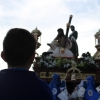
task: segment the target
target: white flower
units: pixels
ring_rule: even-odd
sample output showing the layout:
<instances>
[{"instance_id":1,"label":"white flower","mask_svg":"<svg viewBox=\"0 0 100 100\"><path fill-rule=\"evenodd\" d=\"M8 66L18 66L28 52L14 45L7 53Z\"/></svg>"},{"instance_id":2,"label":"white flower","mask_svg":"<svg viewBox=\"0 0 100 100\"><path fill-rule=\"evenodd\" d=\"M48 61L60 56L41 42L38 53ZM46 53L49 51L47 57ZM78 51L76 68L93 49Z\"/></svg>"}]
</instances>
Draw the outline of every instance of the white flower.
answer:
<instances>
[{"instance_id":1,"label":"white flower","mask_svg":"<svg viewBox=\"0 0 100 100\"><path fill-rule=\"evenodd\" d=\"M45 59L48 59L49 60L53 58L49 55L45 57L47 58Z\"/></svg>"},{"instance_id":2,"label":"white flower","mask_svg":"<svg viewBox=\"0 0 100 100\"><path fill-rule=\"evenodd\" d=\"M55 59L52 63L53 66L56 66L57 62L56 64L56 60Z\"/></svg>"},{"instance_id":3,"label":"white flower","mask_svg":"<svg viewBox=\"0 0 100 100\"><path fill-rule=\"evenodd\" d=\"M72 63L77 63L73 60L71 60Z\"/></svg>"},{"instance_id":4,"label":"white flower","mask_svg":"<svg viewBox=\"0 0 100 100\"><path fill-rule=\"evenodd\" d=\"M50 64L52 64L52 61L49 61Z\"/></svg>"},{"instance_id":5,"label":"white flower","mask_svg":"<svg viewBox=\"0 0 100 100\"><path fill-rule=\"evenodd\" d=\"M89 58L89 62L93 61L92 60L92 58Z\"/></svg>"},{"instance_id":6,"label":"white flower","mask_svg":"<svg viewBox=\"0 0 100 100\"><path fill-rule=\"evenodd\" d=\"M67 67L71 64L64 64L64 68L69 68Z\"/></svg>"},{"instance_id":7,"label":"white flower","mask_svg":"<svg viewBox=\"0 0 100 100\"><path fill-rule=\"evenodd\" d=\"M95 64L95 61L93 60L91 60L91 64Z\"/></svg>"},{"instance_id":8,"label":"white flower","mask_svg":"<svg viewBox=\"0 0 100 100\"><path fill-rule=\"evenodd\" d=\"M47 59L50 57L46 56L46 60Z\"/></svg>"},{"instance_id":9,"label":"white flower","mask_svg":"<svg viewBox=\"0 0 100 100\"><path fill-rule=\"evenodd\" d=\"M49 67L49 68L54 66L51 65L46 66Z\"/></svg>"},{"instance_id":10,"label":"white flower","mask_svg":"<svg viewBox=\"0 0 100 100\"><path fill-rule=\"evenodd\" d=\"M68 69L67 65L65 64L64 63L64 68L66 68L67 67Z\"/></svg>"},{"instance_id":11,"label":"white flower","mask_svg":"<svg viewBox=\"0 0 100 100\"><path fill-rule=\"evenodd\" d=\"M40 63L44 62L43 61L42 57L40 60Z\"/></svg>"},{"instance_id":12,"label":"white flower","mask_svg":"<svg viewBox=\"0 0 100 100\"><path fill-rule=\"evenodd\" d=\"M78 66L77 65L75 61L74 60L70 61L72 62L71 66L74 67Z\"/></svg>"},{"instance_id":13,"label":"white flower","mask_svg":"<svg viewBox=\"0 0 100 100\"><path fill-rule=\"evenodd\" d=\"M48 66L48 64L45 60L44 62L44 65L47 66Z\"/></svg>"},{"instance_id":14,"label":"white flower","mask_svg":"<svg viewBox=\"0 0 100 100\"><path fill-rule=\"evenodd\" d=\"M70 65L71 64L67 64L67 69Z\"/></svg>"},{"instance_id":15,"label":"white flower","mask_svg":"<svg viewBox=\"0 0 100 100\"><path fill-rule=\"evenodd\" d=\"M96 67L99 67L98 63L97 65L96 63Z\"/></svg>"},{"instance_id":16,"label":"white flower","mask_svg":"<svg viewBox=\"0 0 100 100\"><path fill-rule=\"evenodd\" d=\"M90 55L89 57L88 55L87 60L91 59Z\"/></svg>"},{"instance_id":17,"label":"white flower","mask_svg":"<svg viewBox=\"0 0 100 100\"><path fill-rule=\"evenodd\" d=\"M90 59L88 57L84 57L85 61L86 60Z\"/></svg>"}]
</instances>

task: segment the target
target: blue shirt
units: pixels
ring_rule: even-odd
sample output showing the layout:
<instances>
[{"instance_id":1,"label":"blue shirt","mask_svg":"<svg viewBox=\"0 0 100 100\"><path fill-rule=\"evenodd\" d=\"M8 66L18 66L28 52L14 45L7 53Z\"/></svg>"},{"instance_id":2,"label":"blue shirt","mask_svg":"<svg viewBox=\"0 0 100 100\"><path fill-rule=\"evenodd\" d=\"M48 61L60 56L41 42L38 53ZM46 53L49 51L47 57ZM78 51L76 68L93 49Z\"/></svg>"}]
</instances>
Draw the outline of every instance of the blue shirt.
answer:
<instances>
[{"instance_id":1,"label":"blue shirt","mask_svg":"<svg viewBox=\"0 0 100 100\"><path fill-rule=\"evenodd\" d=\"M53 100L53 96L51 90L48 85L48 84L43 81L36 76L35 72L24 70L4 69L6 70L2 70L0 73L0 100Z\"/></svg>"}]
</instances>

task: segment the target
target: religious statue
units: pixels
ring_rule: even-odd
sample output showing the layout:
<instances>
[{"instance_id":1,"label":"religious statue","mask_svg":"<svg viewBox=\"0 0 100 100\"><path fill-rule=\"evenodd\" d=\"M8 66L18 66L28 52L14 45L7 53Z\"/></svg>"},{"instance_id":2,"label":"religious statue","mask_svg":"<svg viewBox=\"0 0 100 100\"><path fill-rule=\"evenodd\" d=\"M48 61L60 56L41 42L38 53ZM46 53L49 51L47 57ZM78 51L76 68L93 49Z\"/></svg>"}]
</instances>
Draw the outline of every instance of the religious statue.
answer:
<instances>
[{"instance_id":1,"label":"religious statue","mask_svg":"<svg viewBox=\"0 0 100 100\"><path fill-rule=\"evenodd\" d=\"M46 44L50 46L50 50L49 48L48 52L52 52L54 53L50 55L52 56L57 57L73 57L73 53L69 50L71 48L72 44L70 40L67 41L69 42L65 41L67 42L65 47L64 54L61 50L63 49L64 41L64 33L62 28L60 28L56 31L58 31L58 33L57 37L49 44L50 43ZM67 38L66 37L66 39L67 39Z\"/></svg>"},{"instance_id":2,"label":"religious statue","mask_svg":"<svg viewBox=\"0 0 100 100\"><path fill-rule=\"evenodd\" d=\"M47 51L49 52L53 52L53 54L51 54L52 56L57 57L74 57L73 53L69 50L72 46L72 44L69 38L68 37L69 28L71 23L72 15L70 15L69 21L67 25L66 31L66 35L65 36L62 28L60 28L56 31L58 31L58 35L57 36L50 44L48 42L47 46L48 44L51 48Z\"/></svg>"},{"instance_id":3,"label":"religious statue","mask_svg":"<svg viewBox=\"0 0 100 100\"><path fill-rule=\"evenodd\" d=\"M70 49L72 53L73 53L75 58L77 58L79 54L78 53L78 46L76 41L78 37L78 33L79 32L75 31L75 28L72 24L70 27L72 31L72 34L70 34L69 38L72 44L72 47Z\"/></svg>"},{"instance_id":4,"label":"religious statue","mask_svg":"<svg viewBox=\"0 0 100 100\"><path fill-rule=\"evenodd\" d=\"M51 54L52 56L57 57L72 57L77 58L79 54L78 53L78 46L76 41L78 36L78 32L74 30L76 29L75 28L72 24L70 27L72 17L72 15L70 15L69 22L67 23L66 34L65 36L62 28L60 28L56 31L58 31L58 35L57 36L52 42L47 44L48 45L50 46L50 50L49 48L48 52L53 52L53 54ZM68 36L69 28L71 28L72 32L72 34L70 34L69 38Z\"/></svg>"}]
</instances>

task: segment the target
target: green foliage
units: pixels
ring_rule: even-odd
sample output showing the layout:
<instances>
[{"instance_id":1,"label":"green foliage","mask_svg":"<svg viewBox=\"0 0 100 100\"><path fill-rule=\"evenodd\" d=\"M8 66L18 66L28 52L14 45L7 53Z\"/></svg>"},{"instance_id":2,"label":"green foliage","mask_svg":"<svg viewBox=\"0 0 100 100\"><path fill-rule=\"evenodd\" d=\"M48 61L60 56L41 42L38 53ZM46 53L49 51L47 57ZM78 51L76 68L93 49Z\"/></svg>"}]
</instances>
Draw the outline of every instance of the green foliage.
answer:
<instances>
[{"instance_id":1,"label":"green foliage","mask_svg":"<svg viewBox=\"0 0 100 100\"><path fill-rule=\"evenodd\" d=\"M59 58L55 58L57 66L60 67L64 65L65 63L66 65L66 58L57 57Z\"/></svg>"},{"instance_id":2,"label":"green foliage","mask_svg":"<svg viewBox=\"0 0 100 100\"><path fill-rule=\"evenodd\" d=\"M51 68L55 67L62 68L67 68L67 69L71 67L72 61L75 61L77 65L77 69L78 68L81 70L93 70L97 68L97 65L91 56L91 55L88 51L87 53L83 53L82 56L83 57L76 60L73 58L71 58L67 59L69 58L65 58L59 57L55 58L51 56L46 54L41 56L41 58L38 64L40 67L53 67Z\"/></svg>"}]
</instances>

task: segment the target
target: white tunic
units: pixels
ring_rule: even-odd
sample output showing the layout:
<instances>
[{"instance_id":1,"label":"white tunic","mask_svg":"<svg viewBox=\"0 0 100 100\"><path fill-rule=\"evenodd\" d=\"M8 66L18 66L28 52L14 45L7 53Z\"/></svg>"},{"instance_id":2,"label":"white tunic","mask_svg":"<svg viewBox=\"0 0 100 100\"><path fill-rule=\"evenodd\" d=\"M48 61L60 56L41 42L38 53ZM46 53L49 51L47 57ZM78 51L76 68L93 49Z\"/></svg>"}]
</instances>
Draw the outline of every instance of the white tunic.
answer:
<instances>
[{"instance_id":1,"label":"white tunic","mask_svg":"<svg viewBox=\"0 0 100 100\"><path fill-rule=\"evenodd\" d=\"M61 54L60 52L61 48L60 45L59 47L56 40L53 40L50 45L51 45L51 48L47 51L49 52L53 52L53 54L51 54L51 56L56 57L73 57L73 53L69 50L72 46L72 44L70 40L70 44L67 44L65 50L63 51L65 52Z\"/></svg>"}]
</instances>

